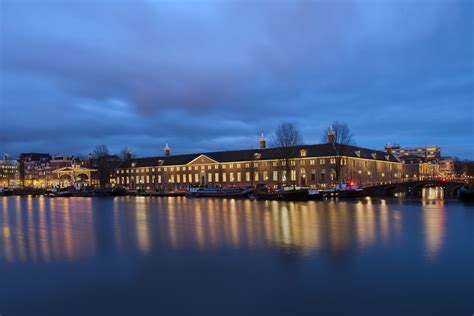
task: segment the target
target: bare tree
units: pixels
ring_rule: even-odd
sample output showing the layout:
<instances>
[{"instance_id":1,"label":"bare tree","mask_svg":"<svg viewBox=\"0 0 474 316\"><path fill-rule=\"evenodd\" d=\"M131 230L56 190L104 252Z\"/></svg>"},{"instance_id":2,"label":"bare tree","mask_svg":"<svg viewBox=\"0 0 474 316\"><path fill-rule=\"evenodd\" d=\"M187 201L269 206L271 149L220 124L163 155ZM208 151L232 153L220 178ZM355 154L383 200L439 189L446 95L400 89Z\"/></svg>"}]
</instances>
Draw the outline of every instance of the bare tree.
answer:
<instances>
[{"instance_id":1,"label":"bare tree","mask_svg":"<svg viewBox=\"0 0 474 316\"><path fill-rule=\"evenodd\" d=\"M135 155L134 155L129 147L125 147L120 151L119 157L123 160L127 160L131 158L135 158Z\"/></svg>"},{"instance_id":2,"label":"bare tree","mask_svg":"<svg viewBox=\"0 0 474 316\"><path fill-rule=\"evenodd\" d=\"M272 138L271 145L276 148L279 152L280 159L280 163L282 171L286 172L286 183L289 183L289 179L291 179L291 173L294 168L292 164L292 159L297 157L299 148L297 146L303 143L302 137L298 129L291 123L281 123L277 128ZM295 185L295 182L292 183Z\"/></svg>"},{"instance_id":3,"label":"bare tree","mask_svg":"<svg viewBox=\"0 0 474 316\"><path fill-rule=\"evenodd\" d=\"M100 188L105 188L109 182L110 178L111 168L109 161L109 155L110 157L109 151L106 145L99 145L93 148L93 153L94 164L97 169L97 174L99 182Z\"/></svg>"},{"instance_id":4,"label":"bare tree","mask_svg":"<svg viewBox=\"0 0 474 316\"><path fill-rule=\"evenodd\" d=\"M348 126L345 122L340 122L336 120L323 132L321 139L321 143L330 143L328 136L331 130L334 134L334 141L336 144L347 145L355 145L354 137Z\"/></svg>"},{"instance_id":5,"label":"bare tree","mask_svg":"<svg viewBox=\"0 0 474 316\"><path fill-rule=\"evenodd\" d=\"M355 143L354 137L348 125L344 122L340 122L335 120L330 127L325 130L321 138L322 143L327 143L332 144L335 154L335 166L334 168L336 181L338 184L341 180L341 175L344 161L343 156L347 156L348 145L354 145ZM331 141L329 135L333 134L333 138Z\"/></svg>"}]
</instances>

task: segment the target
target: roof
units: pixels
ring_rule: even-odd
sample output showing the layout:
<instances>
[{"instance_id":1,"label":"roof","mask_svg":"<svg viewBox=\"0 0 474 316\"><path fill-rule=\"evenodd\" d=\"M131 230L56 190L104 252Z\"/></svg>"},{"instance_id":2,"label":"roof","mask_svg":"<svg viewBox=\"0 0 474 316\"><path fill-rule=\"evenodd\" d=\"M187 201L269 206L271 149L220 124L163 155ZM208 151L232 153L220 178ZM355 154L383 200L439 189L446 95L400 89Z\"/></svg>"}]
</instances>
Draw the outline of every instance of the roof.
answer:
<instances>
[{"instance_id":1,"label":"roof","mask_svg":"<svg viewBox=\"0 0 474 316\"><path fill-rule=\"evenodd\" d=\"M282 152L280 148L267 148L263 149L255 149L237 150L214 152L206 152L190 154L163 156L149 157L139 158L127 160L120 165L119 168L131 168L133 162L135 167L150 167L160 165L164 166L181 165L185 165L189 163L193 160L202 155L206 156L220 163L226 163L240 161L248 161L255 160L254 154L258 153L262 156L257 160L275 160L282 159ZM382 151L347 145L343 145L337 144L336 146L341 156L369 159L382 161L399 162L394 156ZM291 148L292 158L299 158L302 149L306 150L306 157L322 157L335 156L336 152L335 147L331 144L317 144L313 145L305 145L295 146ZM162 161L161 165L159 161Z\"/></svg>"}]
</instances>

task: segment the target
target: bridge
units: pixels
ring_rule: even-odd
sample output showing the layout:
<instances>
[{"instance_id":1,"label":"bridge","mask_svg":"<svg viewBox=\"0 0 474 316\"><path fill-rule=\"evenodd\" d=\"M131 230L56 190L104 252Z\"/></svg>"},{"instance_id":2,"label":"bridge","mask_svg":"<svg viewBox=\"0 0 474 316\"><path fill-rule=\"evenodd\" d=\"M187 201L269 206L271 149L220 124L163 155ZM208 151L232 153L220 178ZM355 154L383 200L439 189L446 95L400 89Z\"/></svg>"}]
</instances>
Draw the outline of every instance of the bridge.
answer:
<instances>
[{"instance_id":1,"label":"bridge","mask_svg":"<svg viewBox=\"0 0 474 316\"><path fill-rule=\"evenodd\" d=\"M439 187L443 188L444 196L447 197L456 197L460 188L466 183L462 180L441 180L431 179L429 180L417 180L405 181L387 184L372 186L364 188L364 194L370 196L392 196L398 193L403 193L410 196L421 196L421 192L423 188L434 187Z\"/></svg>"}]
</instances>

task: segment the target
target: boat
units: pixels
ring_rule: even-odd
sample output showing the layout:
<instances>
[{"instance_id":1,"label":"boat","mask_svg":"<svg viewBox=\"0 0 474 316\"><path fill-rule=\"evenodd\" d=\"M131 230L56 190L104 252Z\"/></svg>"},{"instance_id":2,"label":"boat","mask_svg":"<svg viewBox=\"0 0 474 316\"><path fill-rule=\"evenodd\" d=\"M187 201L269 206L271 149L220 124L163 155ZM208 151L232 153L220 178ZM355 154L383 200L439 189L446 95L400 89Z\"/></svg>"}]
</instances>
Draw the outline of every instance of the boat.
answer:
<instances>
[{"instance_id":1,"label":"boat","mask_svg":"<svg viewBox=\"0 0 474 316\"><path fill-rule=\"evenodd\" d=\"M0 195L3 196L8 196L13 195L13 189L9 188L1 188L0 191Z\"/></svg>"},{"instance_id":2,"label":"boat","mask_svg":"<svg viewBox=\"0 0 474 316\"><path fill-rule=\"evenodd\" d=\"M326 198L334 197L345 198L354 198L361 197L363 194L363 188L356 184L352 182L347 182L349 183L345 183L337 184L335 188L328 189L321 191L322 196Z\"/></svg>"},{"instance_id":3,"label":"boat","mask_svg":"<svg viewBox=\"0 0 474 316\"><path fill-rule=\"evenodd\" d=\"M186 197L213 197L236 198L243 198L248 197L254 190L250 187L210 187L212 186L204 187L199 187L187 186L185 193Z\"/></svg>"},{"instance_id":4,"label":"boat","mask_svg":"<svg viewBox=\"0 0 474 316\"><path fill-rule=\"evenodd\" d=\"M310 200L321 200L323 198L323 194L319 191L315 189L309 189L308 192L308 196Z\"/></svg>"},{"instance_id":5,"label":"boat","mask_svg":"<svg viewBox=\"0 0 474 316\"><path fill-rule=\"evenodd\" d=\"M463 201L474 201L474 188L464 186L460 188L459 193L459 198Z\"/></svg>"},{"instance_id":6,"label":"boat","mask_svg":"<svg viewBox=\"0 0 474 316\"><path fill-rule=\"evenodd\" d=\"M310 199L309 189L305 188L285 187L276 190L265 188L259 188L255 191L254 195L256 199L263 200L276 200L299 201L305 201ZM312 197L314 198L316 197L316 193L312 191Z\"/></svg>"}]
</instances>

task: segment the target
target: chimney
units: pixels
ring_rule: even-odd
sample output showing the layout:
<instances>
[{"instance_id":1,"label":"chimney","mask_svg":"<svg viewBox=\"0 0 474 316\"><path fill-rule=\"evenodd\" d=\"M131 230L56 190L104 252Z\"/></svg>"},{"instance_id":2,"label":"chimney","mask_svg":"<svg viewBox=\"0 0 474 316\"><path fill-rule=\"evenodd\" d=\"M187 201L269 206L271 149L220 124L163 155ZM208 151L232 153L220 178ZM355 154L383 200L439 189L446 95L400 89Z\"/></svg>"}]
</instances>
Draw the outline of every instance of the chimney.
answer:
<instances>
[{"instance_id":1,"label":"chimney","mask_svg":"<svg viewBox=\"0 0 474 316\"><path fill-rule=\"evenodd\" d=\"M266 142L263 132L262 132L259 139L259 148L261 149L265 149L266 147Z\"/></svg>"},{"instance_id":2,"label":"chimney","mask_svg":"<svg viewBox=\"0 0 474 316\"><path fill-rule=\"evenodd\" d=\"M331 126L328 132L328 142L334 144L335 142L335 133L332 127L333 126Z\"/></svg>"},{"instance_id":3,"label":"chimney","mask_svg":"<svg viewBox=\"0 0 474 316\"><path fill-rule=\"evenodd\" d=\"M389 154L392 154L392 146L389 142L385 147L385 151Z\"/></svg>"},{"instance_id":4,"label":"chimney","mask_svg":"<svg viewBox=\"0 0 474 316\"><path fill-rule=\"evenodd\" d=\"M171 151L169 146L168 145L167 143L164 149L164 155L166 156L170 156Z\"/></svg>"}]
</instances>

